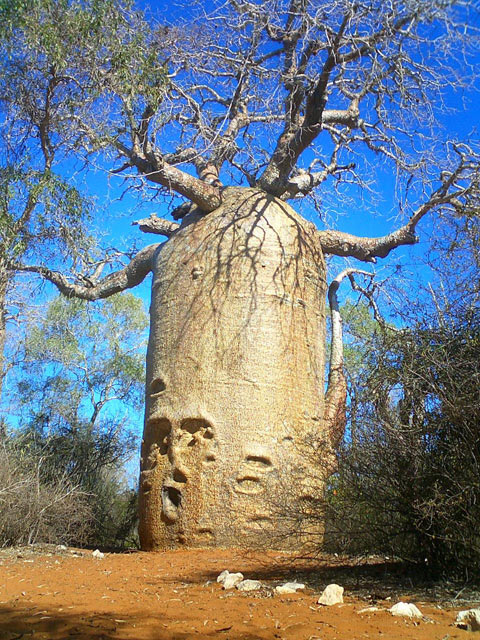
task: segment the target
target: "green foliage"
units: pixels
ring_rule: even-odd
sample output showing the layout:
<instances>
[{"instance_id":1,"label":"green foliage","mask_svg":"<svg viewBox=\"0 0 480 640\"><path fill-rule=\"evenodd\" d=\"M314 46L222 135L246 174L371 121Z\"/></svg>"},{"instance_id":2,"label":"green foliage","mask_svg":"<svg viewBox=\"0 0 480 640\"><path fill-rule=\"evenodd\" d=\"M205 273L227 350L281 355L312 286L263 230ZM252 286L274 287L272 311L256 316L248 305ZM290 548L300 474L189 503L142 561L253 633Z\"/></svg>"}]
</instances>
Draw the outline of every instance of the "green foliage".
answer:
<instances>
[{"instance_id":1,"label":"green foliage","mask_svg":"<svg viewBox=\"0 0 480 640\"><path fill-rule=\"evenodd\" d=\"M72 167L65 165L66 157L84 159L79 155L85 130L79 120L106 136L115 135L117 123L104 117L117 100L114 111L118 112L121 103L134 112L143 112L150 99L157 107L165 84L165 69L154 49L146 46L147 27L128 2L30 0L25 2L4 2L0 7L0 107L3 116L0 131L4 144L0 159L0 230L4 261L10 266L23 259L35 257L43 262L62 259L62 267L70 258L74 267L79 256L87 253L92 247L86 228L91 219L92 202L79 189L72 177Z\"/></svg>"},{"instance_id":2,"label":"green foliage","mask_svg":"<svg viewBox=\"0 0 480 640\"><path fill-rule=\"evenodd\" d=\"M168 83L166 69L160 47L154 46L156 34L129 0L11 0L0 3L0 364L0 389L6 368L2 358L5 340L5 325L11 299L15 297L17 312L19 297L14 296L18 272L26 262L74 274L74 279L88 277L95 268L99 249L91 228L93 199L85 190L85 178L97 151L109 146L124 129L126 119L140 128L143 119L161 104ZM120 372L133 364L126 361L116 365Z\"/></svg>"},{"instance_id":3,"label":"green foliage","mask_svg":"<svg viewBox=\"0 0 480 640\"><path fill-rule=\"evenodd\" d=\"M43 259L56 260L69 257L74 263L93 247L93 241L88 235L87 226L91 219L91 201L82 195L74 185L49 171L43 172L24 170L19 166L8 165L0 169L0 239L1 243L0 258L12 264L27 257L42 255Z\"/></svg>"},{"instance_id":4,"label":"green foliage","mask_svg":"<svg viewBox=\"0 0 480 640\"><path fill-rule=\"evenodd\" d=\"M115 119L111 100L133 116L141 116L148 104L155 111L161 103L167 83L167 70L158 48L154 46L154 33L139 11L135 11L130 1L31 0L25 3L18 3L16 9L9 8L5 13L1 51L4 55L3 81L0 85L5 103L26 121L33 120L40 126L38 110L45 109L47 95L49 100L48 131L52 144L71 149L80 142L82 135L78 123L80 118L104 132L104 136L117 133L114 128L120 124Z\"/></svg>"},{"instance_id":5,"label":"green foliage","mask_svg":"<svg viewBox=\"0 0 480 640\"><path fill-rule=\"evenodd\" d=\"M35 420L37 415L48 415L51 421L69 421L73 423L88 420L94 423L109 403L122 403L135 409L139 408L143 401L143 383L144 375L143 352L147 319L141 300L130 294L122 294L94 304L59 297L53 300L40 323L33 326L25 343L23 373L19 385L19 405L22 410L22 419ZM24 393L27 384L30 390L28 394Z\"/></svg>"},{"instance_id":6,"label":"green foliage","mask_svg":"<svg viewBox=\"0 0 480 640\"><path fill-rule=\"evenodd\" d=\"M70 300L60 297L53 300L40 321L32 327L23 348L23 363L17 379L16 391L11 402L17 409L16 429L9 432L9 439L21 464L22 460L38 462L38 473L42 487L55 488L62 483L75 487L82 495L90 514L88 533L79 542L110 546L131 542L136 518L135 492L128 488L125 476L125 466L136 448L136 438L130 424L137 416L130 411L140 407L143 401L145 331L147 326L147 318L141 300L130 294L122 294L93 305L79 300Z\"/></svg>"}]
</instances>

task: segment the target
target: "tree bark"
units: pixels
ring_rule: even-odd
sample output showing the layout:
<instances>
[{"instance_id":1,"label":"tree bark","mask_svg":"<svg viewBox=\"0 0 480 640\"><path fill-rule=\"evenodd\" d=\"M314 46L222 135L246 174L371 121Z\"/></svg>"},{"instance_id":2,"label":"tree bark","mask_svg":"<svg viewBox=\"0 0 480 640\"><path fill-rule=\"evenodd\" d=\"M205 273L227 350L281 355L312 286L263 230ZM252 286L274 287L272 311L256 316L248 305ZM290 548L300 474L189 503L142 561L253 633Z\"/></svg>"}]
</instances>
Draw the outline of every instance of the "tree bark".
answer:
<instances>
[{"instance_id":1,"label":"tree bark","mask_svg":"<svg viewBox=\"0 0 480 640\"><path fill-rule=\"evenodd\" d=\"M326 477L312 464L307 445L324 433L325 264L314 228L284 202L256 189L226 188L220 209L179 229L156 256L152 291L151 330L147 360L146 416L141 458L140 502L140 533L142 548L150 550L181 546L227 546L267 544L274 548L293 548L300 542L284 514L322 493ZM322 535L317 521L315 534Z\"/></svg>"},{"instance_id":2,"label":"tree bark","mask_svg":"<svg viewBox=\"0 0 480 640\"><path fill-rule=\"evenodd\" d=\"M340 256L353 257L365 262L375 263L378 257L383 258L387 256L392 250L402 245L412 245L418 243L418 238L415 232L415 226L410 223L385 236L375 238L361 237L346 233L334 230L319 231L318 233L321 245L325 253Z\"/></svg>"},{"instance_id":3,"label":"tree bark","mask_svg":"<svg viewBox=\"0 0 480 640\"><path fill-rule=\"evenodd\" d=\"M336 461L335 451L344 433L346 422L347 385L344 370L344 364L343 325L337 295L338 289L345 277L352 278L355 272L372 278L374 274L356 269L350 268L342 271L332 282L329 287L328 292L331 320L331 349L327 390L325 397L325 408L324 417L327 431L330 439L332 466L329 472L335 471Z\"/></svg>"},{"instance_id":4,"label":"tree bark","mask_svg":"<svg viewBox=\"0 0 480 640\"><path fill-rule=\"evenodd\" d=\"M156 214L152 214L147 218L141 219L133 222L132 225L137 225L141 232L162 235L168 238L177 231L180 226L178 223L159 218Z\"/></svg>"},{"instance_id":5,"label":"tree bark","mask_svg":"<svg viewBox=\"0 0 480 640\"><path fill-rule=\"evenodd\" d=\"M342 323L337 296L337 291L343 279L348 274L344 271L331 282L328 292L331 320L331 350L327 390L325 397L325 407L324 418L330 441L333 466L335 458L335 450L343 434L346 422L346 408L347 388L343 365L343 334Z\"/></svg>"},{"instance_id":6,"label":"tree bark","mask_svg":"<svg viewBox=\"0 0 480 640\"><path fill-rule=\"evenodd\" d=\"M172 190L194 202L201 210L207 213L216 209L221 203L221 189L215 184L211 184L193 176L169 164L159 154L151 153L148 158L117 142L117 149L129 159L129 164L137 168L146 179Z\"/></svg>"}]
</instances>

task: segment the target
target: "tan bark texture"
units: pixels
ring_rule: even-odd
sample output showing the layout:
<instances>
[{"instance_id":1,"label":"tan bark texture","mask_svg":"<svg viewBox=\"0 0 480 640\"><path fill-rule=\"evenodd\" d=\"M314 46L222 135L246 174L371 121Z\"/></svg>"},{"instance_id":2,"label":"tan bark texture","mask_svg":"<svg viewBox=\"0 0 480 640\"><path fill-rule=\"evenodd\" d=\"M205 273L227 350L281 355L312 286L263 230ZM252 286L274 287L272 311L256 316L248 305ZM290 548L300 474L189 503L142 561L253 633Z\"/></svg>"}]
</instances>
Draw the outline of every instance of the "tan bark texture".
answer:
<instances>
[{"instance_id":1,"label":"tan bark texture","mask_svg":"<svg viewBox=\"0 0 480 640\"><path fill-rule=\"evenodd\" d=\"M192 211L172 238L158 252L154 267L151 313L151 330L147 362L147 397L140 484L140 536L143 549L214 546L222 547L267 545L276 548L290 548L298 544L288 511L324 488L325 473L313 469L310 445L328 440L324 419L325 263L314 226L295 213L288 204L257 189L226 188L222 195L222 205L207 215Z\"/></svg>"}]
</instances>

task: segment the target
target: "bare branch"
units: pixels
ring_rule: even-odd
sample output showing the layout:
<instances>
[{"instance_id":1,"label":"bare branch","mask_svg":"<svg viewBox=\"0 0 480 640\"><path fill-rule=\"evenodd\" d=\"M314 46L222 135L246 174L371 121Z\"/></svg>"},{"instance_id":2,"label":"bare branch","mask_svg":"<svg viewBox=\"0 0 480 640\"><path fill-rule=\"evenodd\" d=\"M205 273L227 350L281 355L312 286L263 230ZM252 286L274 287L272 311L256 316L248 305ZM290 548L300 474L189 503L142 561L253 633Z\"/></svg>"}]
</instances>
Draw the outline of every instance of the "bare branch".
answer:
<instances>
[{"instance_id":1,"label":"bare branch","mask_svg":"<svg viewBox=\"0 0 480 640\"><path fill-rule=\"evenodd\" d=\"M375 273L373 273L355 268L347 268L334 278L329 287L328 291L328 295L332 325L332 342L330 360L330 371L333 372L343 368L343 345L342 324L337 295L338 288L344 279L348 277L352 285L352 289L358 290L358 286L353 277L354 274L359 274L371 278L375 278Z\"/></svg>"},{"instance_id":2,"label":"bare branch","mask_svg":"<svg viewBox=\"0 0 480 640\"><path fill-rule=\"evenodd\" d=\"M178 223L166 220L157 216L156 214L151 214L148 218L140 219L131 223L134 225L138 225L140 230L145 233L150 233L162 235L168 238L177 231L180 226Z\"/></svg>"},{"instance_id":3,"label":"bare branch","mask_svg":"<svg viewBox=\"0 0 480 640\"><path fill-rule=\"evenodd\" d=\"M286 199L308 194L328 178L328 177L337 173L343 173L351 170L355 168L355 164L351 163L346 165L340 165L338 162L338 153L342 144L337 143L332 152L329 164L324 166L323 171L312 171L313 167L318 163L315 159L308 171L299 170L296 175L290 178L286 183L286 192L282 194L282 198Z\"/></svg>"},{"instance_id":4,"label":"bare branch","mask_svg":"<svg viewBox=\"0 0 480 640\"><path fill-rule=\"evenodd\" d=\"M150 181L157 183L186 197L196 204L203 211L207 213L217 208L221 203L221 193L219 188L194 177L167 163L159 154L153 153L149 155L148 159L125 146L117 140L115 144L119 151L129 158L130 162Z\"/></svg>"},{"instance_id":5,"label":"bare branch","mask_svg":"<svg viewBox=\"0 0 480 640\"><path fill-rule=\"evenodd\" d=\"M426 214L443 206L447 206L456 210L468 209L468 201L476 192L478 187L480 168L478 161L470 149L463 146L454 146L453 151L458 157L457 165L453 170L442 172L440 176L440 185L430 196L426 202L417 208L405 225L385 236L373 238L361 237L335 230L324 230L318 232L321 245L325 253L341 256L350 256L366 262L376 263L376 258L384 258L394 249L403 245L412 245L418 242L418 237L415 232L417 225Z\"/></svg>"},{"instance_id":6,"label":"bare branch","mask_svg":"<svg viewBox=\"0 0 480 640\"><path fill-rule=\"evenodd\" d=\"M95 284L87 286L71 283L65 275L42 266L34 266L13 264L10 269L22 272L36 273L54 284L63 295L91 301L108 297L123 290L131 288L140 284L151 271L153 267L153 259L161 244L155 244L147 247L140 251L130 262L127 266L120 270L110 274Z\"/></svg>"},{"instance_id":7,"label":"bare branch","mask_svg":"<svg viewBox=\"0 0 480 640\"><path fill-rule=\"evenodd\" d=\"M320 76L313 89L309 91L305 103L305 114L299 126L291 130L289 122L278 140L276 148L272 155L271 160L259 182L260 186L271 193L279 195L284 191L284 183L295 166L300 155L312 142L321 131L323 115L327 101L327 89L332 71L337 63L337 54L350 18L350 11L345 16L329 48L328 54L321 71ZM353 123L358 119L358 101L353 101L350 108L351 114L345 116L343 112L338 112L338 117L344 118ZM292 92L297 88L292 87Z\"/></svg>"},{"instance_id":8,"label":"bare branch","mask_svg":"<svg viewBox=\"0 0 480 640\"><path fill-rule=\"evenodd\" d=\"M368 289L359 285L355 280L351 272L348 276L351 284L352 290L359 292L367 299L368 305L372 310L374 318L382 328L382 329L390 331L400 332L403 330L397 328L391 324L387 324L387 323L380 312L378 305L374 297L375 288L378 288L379 285L374 283L372 288ZM358 271L356 272L365 275L373 275L366 272Z\"/></svg>"}]
</instances>

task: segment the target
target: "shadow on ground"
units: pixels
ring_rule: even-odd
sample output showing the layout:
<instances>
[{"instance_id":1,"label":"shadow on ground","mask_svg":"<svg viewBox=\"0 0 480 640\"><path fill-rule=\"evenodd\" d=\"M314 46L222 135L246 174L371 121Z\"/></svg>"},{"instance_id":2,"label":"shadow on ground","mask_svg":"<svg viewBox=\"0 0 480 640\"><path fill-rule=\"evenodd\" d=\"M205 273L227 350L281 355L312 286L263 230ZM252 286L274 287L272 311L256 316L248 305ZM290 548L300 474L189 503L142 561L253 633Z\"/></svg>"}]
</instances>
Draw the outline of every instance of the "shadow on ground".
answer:
<instances>
[{"instance_id":1,"label":"shadow on ground","mask_svg":"<svg viewBox=\"0 0 480 640\"><path fill-rule=\"evenodd\" d=\"M228 640L259 640L259 635L232 632L232 627L219 625L217 629L211 630L194 631L184 632L169 627L171 621L164 618L156 624L149 617L126 616L120 612L108 615L104 614L87 616L80 616L76 614L45 612L40 616L31 614L24 610L5 607L0 607L0 640L63 640L71 638L106 640L133 640L137 638L146 638L158 640L183 640L197 638L228 638Z\"/></svg>"}]
</instances>

